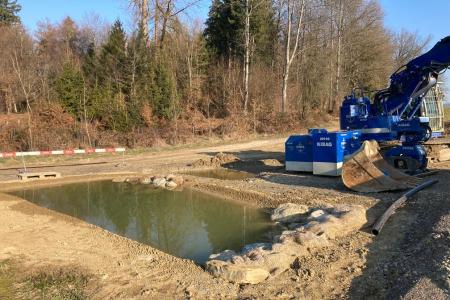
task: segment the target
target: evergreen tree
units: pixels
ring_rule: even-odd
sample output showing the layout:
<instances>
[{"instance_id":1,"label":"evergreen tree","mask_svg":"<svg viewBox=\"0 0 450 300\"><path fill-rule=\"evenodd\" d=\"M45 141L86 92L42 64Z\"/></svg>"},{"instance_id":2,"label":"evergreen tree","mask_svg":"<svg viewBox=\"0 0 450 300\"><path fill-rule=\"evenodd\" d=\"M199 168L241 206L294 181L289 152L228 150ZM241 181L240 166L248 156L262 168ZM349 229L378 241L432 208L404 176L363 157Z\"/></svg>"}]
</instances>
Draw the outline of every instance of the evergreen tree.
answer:
<instances>
[{"instance_id":1,"label":"evergreen tree","mask_svg":"<svg viewBox=\"0 0 450 300\"><path fill-rule=\"evenodd\" d=\"M240 0L214 0L211 6L206 23L206 27L204 34L206 39L207 45L216 55L228 58L233 56L240 52L241 52L242 36L244 25L244 18L242 6Z\"/></svg>"},{"instance_id":2,"label":"evergreen tree","mask_svg":"<svg viewBox=\"0 0 450 300\"><path fill-rule=\"evenodd\" d=\"M84 56L82 68L83 73L85 77L90 84L97 84L99 76L98 71L99 67L97 53L96 55L95 47L94 43L90 43L88 47L86 55Z\"/></svg>"},{"instance_id":3,"label":"evergreen tree","mask_svg":"<svg viewBox=\"0 0 450 300\"><path fill-rule=\"evenodd\" d=\"M272 1L270 0L251 0L250 3L253 7L250 19L250 32L255 44L253 45L255 57L264 62L269 63L273 61L275 57L275 51L278 40L278 33L275 25L274 18L275 13Z\"/></svg>"},{"instance_id":4,"label":"evergreen tree","mask_svg":"<svg viewBox=\"0 0 450 300\"><path fill-rule=\"evenodd\" d=\"M18 23L20 23L20 19L18 15L21 9L21 5L17 3L17 0L0 0L0 25L10 25Z\"/></svg>"},{"instance_id":5,"label":"evergreen tree","mask_svg":"<svg viewBox=\"0 0 450 300\"><path fill-rule=\"evenodd\" d=\"M213 0L206 23L206 27L204 33L208 48L216 55L227 58L235 56L242 57L244 50L245 3L245 0ZM250 3L251 14L250 19L250 34L254 43L254 51L257 57L267 61L273 57L273 50L276 43L277 32L274 23L274 10L271 0L251 0Z\"/></svg>"},{"instance_id":6,"label":"evergreen tree","mask_svg":"<svg viewBox=\"0 0 450 300\"><path fill-rule=\"evenodd\" d=\"M155 115L164 118L171 120L175 118L178 112L178 97L176 85L164 56L161 56L155 69L154 80L154 84L152 88L152 99L154 110Z\"/></svg>"},{"instance_id":7,"label":"evergreen tree","mask_svg":"<svg viewBox=\"0 0 450 300\"><path fill-rule=\"evenodd\" d=\"M109 84L112 88L114 93L125 93L127 89L127 60L126 45L127 41L125 32L120 21L118 19L112 27L107 40L102 48L99 59L99 73L100 81L105 85Z\"/></svg>"},{"instance_id":8,"label":"evergreen tree","mask_svg":"<svg viewBox=\"0 0 450 300\"><path fill-rule=\"evenodd\" d=\"M62 72L57 79L55 83L55 89L57 93L59 100L65 109L79 119L81 118L82 111L83 107L83 100L84 90L82 74L77 70L76 70L72 64L65 64Z\"/></svg>"},{"instance_id":9,"label":"evergreen tree","mask_svg":"<svg viewBox=\"0 0 450 300\"><path fill-rule=\"evenodd\" d=\"M147 46L148 39L145 35L145 31L141 28L132 36L127 50L128 52L128 63L130 70L129 72L131 79L130 81L132 85L130 92L131 102L138 105L141 105L147 102L151 107L151 103L148 103L150 101L151 87L153 83L153 61L150 50Z\"/></svg>"}]
</instances>

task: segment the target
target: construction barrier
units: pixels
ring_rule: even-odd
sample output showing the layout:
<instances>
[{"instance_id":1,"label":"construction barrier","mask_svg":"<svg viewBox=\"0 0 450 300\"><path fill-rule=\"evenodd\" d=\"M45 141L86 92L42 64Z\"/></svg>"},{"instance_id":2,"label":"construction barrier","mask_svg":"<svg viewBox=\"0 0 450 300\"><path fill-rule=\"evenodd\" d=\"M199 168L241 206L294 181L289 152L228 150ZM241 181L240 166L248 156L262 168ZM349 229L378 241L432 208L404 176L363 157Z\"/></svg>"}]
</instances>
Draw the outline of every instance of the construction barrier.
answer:
<instances>
[{"instance_id":1,"label":"construction barrier","mask_svg":"<svg viewBox=\"0 0 450 300\"><path fill-rule=\"evenodd\" d=\"M94 148L89 148L85 149L77 149L55 150L36 151L20 152L0 152L0 158L12 158L16 157L35 156L39 156L62 155L86 154L99 153L112 153L125 152L125 148L102 148L98 149Z\"/></svg>"}]
</instances>

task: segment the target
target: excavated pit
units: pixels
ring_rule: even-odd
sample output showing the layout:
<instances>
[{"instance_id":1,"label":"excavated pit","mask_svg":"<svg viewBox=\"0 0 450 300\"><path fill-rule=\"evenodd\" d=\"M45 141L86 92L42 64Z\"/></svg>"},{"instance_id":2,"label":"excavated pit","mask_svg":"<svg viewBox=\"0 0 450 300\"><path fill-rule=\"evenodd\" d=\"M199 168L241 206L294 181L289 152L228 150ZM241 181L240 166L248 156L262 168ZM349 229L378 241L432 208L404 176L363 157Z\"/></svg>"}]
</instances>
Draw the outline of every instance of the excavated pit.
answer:
<instances>
[{"instance_id":1,"label":"excavated pit","mask_svg":"<svg viewBox=\"0 0 450 300\"><path fill-rule=\"evenodd\" d=\"M111 232L152 246L172 255L193 260L201 264L205 263L210 254L220 252L226 249L240 250L243 246L250 243L270 241L276 233L276 228L270 218L263 210L249 207L237 202L226 201L220 198L186 188L182 190L171 190L156 188L146 185L140 185L125 183L114 183L110 181L80 183L63 185L54 187L27 189L11 193L40 206L72 216L98 226Z\"/></svg>"}]
</instances>

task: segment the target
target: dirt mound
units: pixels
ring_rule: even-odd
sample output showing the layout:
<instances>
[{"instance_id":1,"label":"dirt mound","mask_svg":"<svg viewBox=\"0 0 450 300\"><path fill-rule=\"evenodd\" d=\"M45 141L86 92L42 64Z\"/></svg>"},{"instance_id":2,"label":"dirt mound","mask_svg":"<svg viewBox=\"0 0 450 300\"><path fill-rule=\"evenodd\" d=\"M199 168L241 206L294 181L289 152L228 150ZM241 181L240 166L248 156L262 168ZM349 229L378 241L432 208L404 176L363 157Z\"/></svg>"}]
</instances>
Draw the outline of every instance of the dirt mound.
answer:
<instances>
[{"instance_id":1,"label":"dirt mound","mask_svg":"<svg viewBox=\"0 0 450 300\"><path fill-rule=\"evenodd\" d=\"M197 167L218 167L224 164L234 162L240 161L240 159L234 155L233 154L225 153L220 152L213 157L205 159L200 159L193 163L192 166Z\"/></svg>"}]
</instances>

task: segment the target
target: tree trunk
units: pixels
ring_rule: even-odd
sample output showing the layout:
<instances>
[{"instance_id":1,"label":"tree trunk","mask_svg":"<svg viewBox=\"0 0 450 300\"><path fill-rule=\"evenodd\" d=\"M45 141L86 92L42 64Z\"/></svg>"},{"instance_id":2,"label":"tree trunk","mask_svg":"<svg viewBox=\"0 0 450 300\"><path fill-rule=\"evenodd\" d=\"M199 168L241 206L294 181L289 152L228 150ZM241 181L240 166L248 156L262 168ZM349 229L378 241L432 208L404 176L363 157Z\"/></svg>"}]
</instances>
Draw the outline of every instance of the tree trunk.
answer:
<instances>
[{"instance_id":1,"label":"tree trunk","mask_svg":"<svg viewBox=\"0 0 450 300\"><path fill-rule=\"evenodd\" d=\"M246 115L248 111L249 95L249 76L250 70L249 72L250 66L250 17L251 13L249 5L249 0L246 0L245 21L245 47L244 70L244 114Z\"/></svg>"},{"instance_id":2,"label":"tree trunk","mask_svg":"<svg viewBox=\"0 0 450 300\"><path fill-rule=\"evenodd\" d=\"M342 48L342 44L343 26L344 10L344 6L342 0L339 3L339 15L338 28L337 37L338 37L337 41L337 45L336 68L336 72L335 91L335 95L334 104L332 108L333 111L337 109L339 105L340 99L339 100L340 94L340 86L341 72L341 68L342 52L341 54Z\"/></svg>"},{"instance_id":3,"label":"tree trunk","mask_svg":"<svg viewBox=\"0 0 450 300\"><path fill-rule=\"evenodd\" d=\"M154 41L155 49L157 49L159 44L158 38L158 34L159 16L159 0L155 0L154 23Z\"/></svg>"},{"instance_id":4,"label":"tree trunk","mask_svg":"<svg viewBox=\"0 0 450 300\"><path fill-rule=\"evenodd\" d=\"M302 25L305 7L305 0L302 0L299 14L298 18L298 22L295 34L295 43L291 53L291 35L294 16L295 10L295 5L297 0L287 0L287 13L288 17L287 24L287 30L285 48L285 59L283 75L282 84L281 112L283 113L287 112L287 89L289 80L290 68L292 63L298 52L298 48L300 33Z\"/></svg>"}]
</instances>

